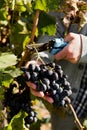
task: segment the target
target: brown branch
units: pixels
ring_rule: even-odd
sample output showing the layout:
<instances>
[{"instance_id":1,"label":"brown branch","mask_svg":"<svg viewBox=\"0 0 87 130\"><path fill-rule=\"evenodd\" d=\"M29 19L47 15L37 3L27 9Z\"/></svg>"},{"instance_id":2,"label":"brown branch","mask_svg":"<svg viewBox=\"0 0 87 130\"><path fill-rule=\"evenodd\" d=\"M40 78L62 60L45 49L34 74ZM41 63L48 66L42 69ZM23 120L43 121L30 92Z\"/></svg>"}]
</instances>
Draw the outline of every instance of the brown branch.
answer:
<instances>
[{"instance_id":1,"label":"brown branch","mask_svg":"<svg viewBox=\"0 0 87 130\"><path fill-rule=\"evenodd\" d=\"M35 34L36 28L38 24L39 16L40 11L38 10L37 9L35 16L33 27L31 35L30 43L33 43ZM23 56L22 57L21 61L19 62L18 67L20 67L23 63L27 57L29 52L29 51L30 50L26 49Z\"/></svg>"},{"instance_id":2,"label":"brown branch","mask_svg":"<svg viewBox=\"0 0 87 130\"><path fill-rule=\"evenodd\" d=\"M80 122L73 107L71 103L68 104L68 105L72 112L75 120L75 122L79 130L84 130L84 128ZM70 99L68 98L65 100L70 101Z\"/></svg>"},{"instance_id":3,"label":"brown branch","mask_svg":"<svg viewBox=\"0 0 87 130\"><path fill-rule=\"evenodd\" d=\"M80 122L79 120L73 107L70 103L69 106L72 112L75 119L75 122L77 126L79 129L80 130L84 130L84 128Z\"/></svg>"}]
</instances>

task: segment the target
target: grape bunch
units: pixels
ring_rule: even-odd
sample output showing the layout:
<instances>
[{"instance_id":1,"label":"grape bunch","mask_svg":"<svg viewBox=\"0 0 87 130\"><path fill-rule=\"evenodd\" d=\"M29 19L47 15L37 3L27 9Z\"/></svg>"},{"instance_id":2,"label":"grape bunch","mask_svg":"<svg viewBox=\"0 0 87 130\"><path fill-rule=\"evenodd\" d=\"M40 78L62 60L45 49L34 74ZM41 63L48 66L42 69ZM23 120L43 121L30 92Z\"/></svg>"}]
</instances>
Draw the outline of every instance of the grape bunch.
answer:
<instances>
[{"instance_id":1,"label":"grape bunch","mask_svg":"<svg viewBox=\"0 0 87 130\"><path fill-rule=\"evenodd\" d=\"M71 88L71 86L68 80L67 81L68 77L68 76L64 74L63 70L62 70L61 66L55 63L50 63L38 65L34 64L31 63L27 68L26 68L22 66L21 69L24 73L24 77L26 81L30 81L36 84L36 91L43 91L43 93L47 96L53 97L52 98L54 102L53 103L54 106L58 107L60 106L67 107L68 103L70 103L70 100L69 100L72 93Z\"/></svg>"},{"instance_id":2,"label":"grape bunch","mask_svg":"<svg viewBox=\"0 0 87 130\"><path fill-rule=\"evenodd\" d=\"M37 121L37 114L32 107L31 99L30 94L30 90L28 86L26 84L23 76L18 76L20 77L17 77L15 81L17 82L17 84L15 83L11 83L9 88L7 89L6 90L4 94L4 102L3 100L4 107L9 108L9 110L7 110L7 117L8 123L10 122L14 115L15 116L17 113L18 115L18 112L22 110L23 111L27 113L27 116L24 117L25 125L27 127L28 127L33 123ZM18 85L19 83L19 87Z\"/></svg>"}]
</instances>

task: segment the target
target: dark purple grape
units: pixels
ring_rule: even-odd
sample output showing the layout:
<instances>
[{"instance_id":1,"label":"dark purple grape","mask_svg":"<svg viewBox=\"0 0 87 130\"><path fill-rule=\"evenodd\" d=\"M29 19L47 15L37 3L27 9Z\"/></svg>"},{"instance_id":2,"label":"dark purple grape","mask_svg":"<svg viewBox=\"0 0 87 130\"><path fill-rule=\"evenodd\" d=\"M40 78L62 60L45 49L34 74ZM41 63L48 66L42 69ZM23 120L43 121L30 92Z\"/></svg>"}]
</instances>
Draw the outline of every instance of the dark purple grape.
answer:
<instances>
[{"instance_id":1,"label":"dark purple grape","mask_svg":"<svg viewBox=\"0 0 87 130\"><path fill-rule=\"evenodd\" d=\"M57 94L57 90L52 90L51 93L52 96Z\"/></svg>"},{"instance_id":2,"label":"dark purple grape","mask_svg":"<svg viewBox=\"0 0 87 130\"><path fill-rule=\"evenodd\" d=\"M70 89L68 92L68 96L69 96L73 93L72 92Z\"/></svg>"},{"instance_id":3,"label":"dark purple grape","mask_svg":"<svg viewBox=\"0 0 87 130\"><path fill-rule=\"evenodd\" d=\"M29 64L28 69L30 72L34 71L36 66L34 65L36 64Z\"/></svg>"},{"instance_id":4,"label":"dark purple grape","mask_svg":"<svg viewBox=\"0 0 87 130\"><path fill-rule=\"evenodd\" d=\"M60 65L55 65L55 70L58 71L56 70L61 70L62 69Z\"/></svg>"},{"instance_id":5,"label":"dark purple grape","mask_svg":"<svg viewBox=\"0 0 87 130\"><path fill-rule=\"evenodd\" d=\"M44 93L47 89L47 88L46 84L42 83L41 82L41 86Z\"/></svg>"},{"instance_id":6,"label":"dark purple grape","mask_svg":"<svg viewBox=\"0 0 87 130\"><path fill-rule=\"evenodd\" d=\"M50 68L55 68L56 64L54 62L53 63L49 63L46 65L52 67Z\"/></svg>"},{"instance_id":7,"label":"dark purple grape","mask_svg":"<svg viewBox=\"0 0 87 130\"><path fill-rule=\"evenodd\" d=\"M40 67L40 69L45 69L47 67L43 64L41 64Z\"/></svg>"},{"instance_id":8,"label":"dark purple grape","mask_svg":"<svg viewBox=\"0 0 87 130\"><path fill-rule=\"evenodd\" d=\"M28 81L30 80L31 76L30 72L26 71L25 72L25 80Z\"/></svg>"},{"instance_id":9,"label":"dark purple grape","mask_svg":"<svg viewBox=\"0 0 87 130\"><path fill-rule=\"evenodd\" d=\"M35 72L40 72L41 69L40 66L35 66Z\"/></svg>"},{"instance_id":10,"label":"dark purple grape","mask_svg":"<svg viewBox=\"0 0 87 130\"><path fill-rule=\"evenodd\" d=\"M59 90L59 84L55 83L53 84L52 84L51 88L52 86L52 88L57 90L58 88Z\"/></svg>"},{"instance_id":11,"label":"dark purple grape","mask_svg":"<svg viewBox=\"0 0 87 130\"><path fill-rule=\"evenodd\" d=\"M65 104L65 100L61 100L61 104L60 102L61 106L63 106L64 108Z\"/></svg>"},{"instance_id":12,"label":"dark purple grape","mask_svg":"<svg viewBox=\"0 0 87 130\"><path fill-rule=\"evenodd\" d=\"M49 79L53 81L54 79L55 81L59 79L58 74L55 72L53 72L49 77Z\"/></svg>"},{"instance_id":13,"label":"dark purple grape","mask_svg":"<svg viewBox=\"0 0 87 130\"><path fill-rule=\"evenodd\" d=\"M50 78L51 75L52 77L53 71L51 70L46 70L45 75L46 73L46 77Z\"/></svg>"},{"instance_id":14,"label":"dark purple grape","mask_svg":"<svg viewBox=\"0 0 87 130\"><path fill-rule=\"evenodd\" d=\"M63 70L59 69L60 70L56 70L56 71L61 79L63 76Z\"/></svg>"},{"instance_id":15,"label":"dark purple grape","mask_svg":"<svg viewBox=\"0 0 87 130\"><path fill-rule=\"evenodd\" d=\"M50 80L46 78L43 78L42 81L42 83L46 84L48 87L50 83Z\"/></svg>"},{"instance_id":16,"label":"dark purple grape","mask_svg":"<svg viewBox=\"0 0 87 130\"><path fill-rule=\"evenodd\" d=\"M33 117L33 121L36 122L37 122L37 117L35 117L37 116Z\"/></svg>"},{"instance_id":17,"label":"dark purple grape","mask_svg":"<svg viewBox=\"0 0 87 130\"><path fill-rule=\"evenodd\" d=\"M54 100L54 102L56 102L60 101L60 99L59 94L56 94L52 96Z\"/></svg>"},{"instance_id":18,"label":"dark purple grape","mask_svg":"<svg viewBox=\"0 0 87 130\"><path fill-rule=\"evenodd\" d=\"M31 81L35 82L36 81L38 80L38 73L34 72L32 72L31 75Z\"/></svg>"}]
</instances>

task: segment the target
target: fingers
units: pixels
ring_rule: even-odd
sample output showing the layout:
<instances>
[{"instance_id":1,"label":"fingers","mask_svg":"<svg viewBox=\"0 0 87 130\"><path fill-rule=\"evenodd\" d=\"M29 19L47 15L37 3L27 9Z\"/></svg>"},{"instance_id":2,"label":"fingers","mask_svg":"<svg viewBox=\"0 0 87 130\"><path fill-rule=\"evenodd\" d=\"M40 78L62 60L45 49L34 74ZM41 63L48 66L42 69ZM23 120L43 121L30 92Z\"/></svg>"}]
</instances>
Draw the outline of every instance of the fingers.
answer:
<instances>
[{"instance_id":1,"label":"fingers","mask_svg":"<svg viewBox=\"0 0 87 130\"><path fill-rule=\"evenodd\" d=\"M36 85L35 84L31 82L27 82L27 84L30 88L31 93L35 96L40 97L52 104L53 103L53 99L51 97L47 96L46 97L42 91L38 92L36 90Z\"/></svg>"},{"instance_id":2,"label":"fingers","mask_svg":"<svg viewBox=\"0 0 87 130\"><path fill-rule=\"evenodd\" d=\"M36 90L30 88L31 93L35 96L40 97L52 104L53 103L53 99L51 97L47 96L46 97L42 91L41 92L37 92Z\"/></svg>"},{"instance_id":3,"label":"fingers","mask_svg":"<svg viewBox=\"0 0 87 130\"><path fill-rule=\"evenodd\" d=\"M45 96L42 98L52 104L54 102L52 98L48 96Z\"/></svg>"},{"instance_id":4,"label":"fingers","mask_svg":"<svg viewBox=\"0 0 87 130\"><path fill-rule=\"evenodd\" d=\"M77 63L78 60L80 56L81 52L81 48L80 35L75 34L73 33L69 33L65 38L64 40L69 43L67 44L68 45L64 47L61 51L54 55L54 58L57 60L62 60L60 59L66 60L72 63Z\"/></svg>"},{"instance_id":5,"label":"fingers","mask_svg":"<svg viewBox=\"0 0 87 130\"><path fill-rule=\"evenodd\" d=\"M28 86L29 87L35 90L36 90L36 85L34 83L30 82L26 82Z\"/></svg>"},{"instance_id":6,"label":"fingers","mask_svg":"<svg viewBox=\"0 0 87 130\"><path fill-rule=\"evenodd\" d=\"M31 88L30 89L31 93L36 96L44 98L42 97L44 97L44 93L41 91L42 92L37 92L37 91Z\"/></svg>"},{"instance_id":7,"label":"fingers","mask_svg":"<svg viewBox=\"0 0 87 130\"><path fill-rule=\"evenodd\" d=\"M73 39L76 34L72 33L70 33L66 36L65 36L64 40L65 42L69 42L69 41L73 40Z\"/></svg>"},{"instance_id":8,"label":"fingers","mask_svg":"<svg viewBox=\"0 0 87 130\"><path fill-rule=\"evenodd\" d=\"M64 47L61 51L54 55L54 59L59 60L67 58L66 57L66 47Z\"/></svg>"}]
</instances>

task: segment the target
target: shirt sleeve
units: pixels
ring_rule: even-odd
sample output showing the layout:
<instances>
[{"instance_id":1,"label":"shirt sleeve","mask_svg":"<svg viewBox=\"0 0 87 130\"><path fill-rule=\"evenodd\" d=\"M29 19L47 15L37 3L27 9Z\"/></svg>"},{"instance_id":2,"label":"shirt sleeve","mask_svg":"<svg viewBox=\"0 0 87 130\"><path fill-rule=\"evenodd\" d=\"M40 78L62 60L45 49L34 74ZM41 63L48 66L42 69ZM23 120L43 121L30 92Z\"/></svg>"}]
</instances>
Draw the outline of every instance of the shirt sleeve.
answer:
<instances>
[{"instance_id":1,"label":"shirt sleeve","mask_svg":"<svg viewBox=\"0 0 87 130\"><path fill-rule=\"evenodd\" d=\"M81 40L82 44L82 52L81 57L79 61L79 62L86 63L87 63L87 36L81 35L81 38L82 42Z\"/></svg>"}]
</instances>

